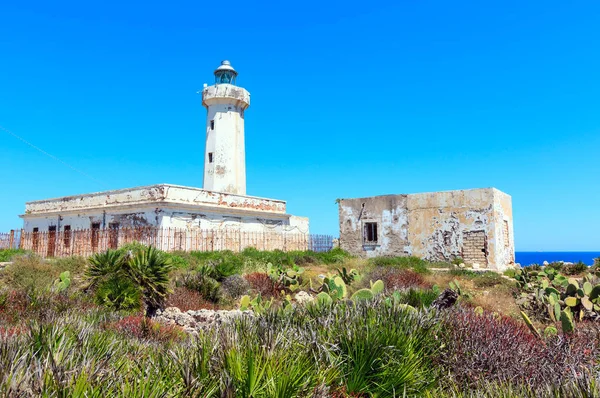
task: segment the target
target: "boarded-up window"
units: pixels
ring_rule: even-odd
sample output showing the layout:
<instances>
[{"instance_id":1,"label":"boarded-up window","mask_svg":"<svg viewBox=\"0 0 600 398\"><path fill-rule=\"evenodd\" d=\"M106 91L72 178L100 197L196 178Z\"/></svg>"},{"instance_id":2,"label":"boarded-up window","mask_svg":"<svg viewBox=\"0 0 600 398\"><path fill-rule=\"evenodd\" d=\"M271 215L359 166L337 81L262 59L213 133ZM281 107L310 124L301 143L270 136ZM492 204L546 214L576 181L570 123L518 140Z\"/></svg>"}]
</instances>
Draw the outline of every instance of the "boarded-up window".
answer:
<instances>
[{"instance_id":1,"label":"boarded-up window","mask_svg":"<svg viewBox=\"0 0 600 398\"><path fill-rule=\"evenodd\" d=\"M49 226L48 231L48 238L47 253L47 257L54 257L55 253L56 245L57 233L56 235L57 227L55 226Z\"/></svg>"},{"instance_id":2,"label":"boarded-up window","mask_svg":"<svg viewBox=\"0 0 600 398\"><path fill-rule=\"evenodd\" d=\"M71 226L69 225L65 225L63 228L63 246L67 249L69 249L71 245Z\"/></svg>"},{"instance_id":3,"label":"boarded-up window","mask_svg":"<svg viewBox=\"0 0 600 398\"><path fill-rule=\"evenodd\" d=\"M97 252L99 243L99 241L100 223L92 223L91 228L91 246L92 252Z\"/></svg>"},{"instance_id":4,"label":"boarded-up window","mask_svg":"<svg viewBox=\"0 0 600 398\"><path fill-rule=\"evenodd\" d=\"M377 244L378 240L378 224L375 222L365 222L364 224L363 239L363 243L366 244Z\"/></svg>"},{"instance_id":5,"label":"boarded-up window","mask_svg":"<svg viewBox=\"0 0 600 398\"><path fill-rule=\"evenodd\" d=\"M487 266L487 244L485 231L469 231L463 233L463 242L462 257L465 263L470 264L476 264Z\"/></svg>"},{"instance_id":6,"label":"boarded-up window","mask_svg":"<svg viewBox=\"0 0 600 398\"><path fill-rule=\"evenodd\" d=\"M507 248L510 246L510 242L509 225L507 220L504 220L503 227L504 247Z\"/></svg>"}]
</instances>

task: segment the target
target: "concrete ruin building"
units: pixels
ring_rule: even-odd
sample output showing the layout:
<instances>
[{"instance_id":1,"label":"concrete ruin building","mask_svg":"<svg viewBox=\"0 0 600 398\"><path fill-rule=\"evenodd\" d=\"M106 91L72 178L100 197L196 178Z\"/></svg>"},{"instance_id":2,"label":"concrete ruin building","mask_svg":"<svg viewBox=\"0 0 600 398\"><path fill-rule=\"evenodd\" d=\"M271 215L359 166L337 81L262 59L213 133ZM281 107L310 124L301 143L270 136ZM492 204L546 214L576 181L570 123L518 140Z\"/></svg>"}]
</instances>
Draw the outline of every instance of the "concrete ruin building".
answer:
<instances>
[{"instance_id":1,"label":"concrete ruin building","mask_svg":"<svg viewBox=\"0 0 600 398\"><path fill-rule=\"evenodd\" d=\"M84 229L91 230L91 246L98 246L103 231L108 231L109 246L116 246L121 236L119 231L124 228L138 228L148 227L177 229L179 237L170 237L168 245L177 244L180 249L193 248L193 231L216 231L267 232L309 234L309 222L307 218L286 214L286 201L250 196L246 194L245 137L244 130L245 112L250 104L250 92L235 84L238 74L228 61L224 61L214 72L215 85L205 86L202 92L202 104L207 110L203 189L167 184L162 184L78 195L28 202L22 218L24 232L51 234L48 251L59 250L61 246L72 244L71 231ZM58 233L70 238L53 239ZM231 248L226 245L220 248Z\"/></svg>"},{"instance_id":2,"label":"concrete ruin building","mask_svg":"<svg viewBox=\"0 0 600 398\"><path fill-rule=\"evenodd\" d=\"M485 268L501 271L514 265L514 251L512 201L510 196L494 188L413 194L386 195L373 197L338 200L339 208L340 248L362 257L412 255L431 261L449 261L460 257L465 263Z\"/></svg>"}]
</instances>

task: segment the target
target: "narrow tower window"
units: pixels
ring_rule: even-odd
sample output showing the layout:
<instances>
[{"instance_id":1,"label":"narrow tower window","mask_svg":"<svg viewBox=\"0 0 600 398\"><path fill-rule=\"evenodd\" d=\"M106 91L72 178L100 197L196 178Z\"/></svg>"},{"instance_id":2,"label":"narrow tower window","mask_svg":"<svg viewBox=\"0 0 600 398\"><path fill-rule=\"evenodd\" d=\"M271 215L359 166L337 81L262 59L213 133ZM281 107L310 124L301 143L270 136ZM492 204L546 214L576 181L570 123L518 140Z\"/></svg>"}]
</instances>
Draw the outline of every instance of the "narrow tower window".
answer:
<instances>
[{"instance_id":1,"label":"narrow tower window","mask_svg":"<svg viewBox=\"0 0 600 398\"><path fill-rule=\"evenodd\" d=\"M210 123L210 129L213 130L214 130L214 124L215 126L214 120L211 120Z\"/></svg>"},{"instance_id":2,"label":"narrow tower window","mask_svg":"<svg viewBox=\"0 0 600 398\"><path fill-rule=\"evenodd\" d=\"M211 152L208 153L209 163L213 163L213 153Z\"/></svg>"}]
</instances>

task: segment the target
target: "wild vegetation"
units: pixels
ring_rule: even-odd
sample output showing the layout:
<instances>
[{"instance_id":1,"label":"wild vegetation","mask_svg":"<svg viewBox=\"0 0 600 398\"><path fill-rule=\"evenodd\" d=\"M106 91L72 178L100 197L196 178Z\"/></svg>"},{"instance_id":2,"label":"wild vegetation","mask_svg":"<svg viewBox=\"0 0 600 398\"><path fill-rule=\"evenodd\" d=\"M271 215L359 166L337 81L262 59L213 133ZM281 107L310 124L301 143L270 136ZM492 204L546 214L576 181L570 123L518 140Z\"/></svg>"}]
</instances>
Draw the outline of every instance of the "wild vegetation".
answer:
<instances>
[{"instance_id":1,"label":"wild vegetation","mask_svg":"<svg viewBox=\"0 0 600 398\"><path fill-rule=\"evenodd\" d=\"M14 262L0 271L0 395L13 397L46 396L85 397L395 397L414 396L437 397L599 397L598 362L600 351L600 325L596 321L600 304L598 270L555 264L502 275L457 268L450 264L431 264L414 257L357 259L338 249L328 253L295 252L267 252L167 253L134 244L88 258L42 259L27 253L0 253ZM232 322L208 325L195 334L186 333L180 326L162 323L153 316L157 309L176 305L181 311L204 309L248 309L255 315L237 317ZM459 295L457 305L442 310L434 301L449 288ZM296 302L295 296L302 291L314 298L309 303ZM562 319L570 312L572 327ZM446 266L447 272L430 270Z\"/></svg>"}]
</instances>

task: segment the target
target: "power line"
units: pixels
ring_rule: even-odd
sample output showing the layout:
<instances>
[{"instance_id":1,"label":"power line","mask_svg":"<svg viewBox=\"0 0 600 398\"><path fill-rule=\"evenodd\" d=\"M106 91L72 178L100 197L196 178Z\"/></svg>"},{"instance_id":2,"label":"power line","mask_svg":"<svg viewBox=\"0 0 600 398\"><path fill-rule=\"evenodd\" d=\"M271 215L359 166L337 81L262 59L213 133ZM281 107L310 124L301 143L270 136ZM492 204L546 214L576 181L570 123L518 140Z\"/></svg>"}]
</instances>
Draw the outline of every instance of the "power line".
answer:
<instances>
[{"instance_id":1,"label":"power line","mask_svg":"<svg viewBox=\"0 0 600 398\"><path fill-rule=\"evenodd\" d=\"M36 146L28 141L0 125L0 130L4 131L9 134L18 139L24 143L40 152L53 159L61 163L72 170L98 183L103 186L108 186L105 183L97 179L74 167L64 161L53 155L47 152Z\"/></svg>"}]
</instances>

